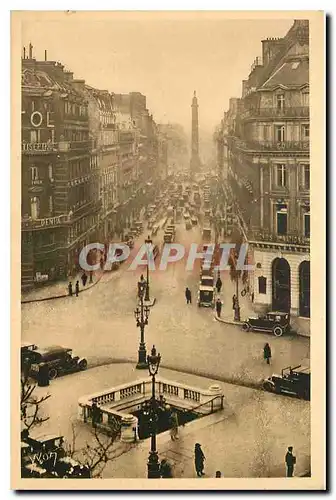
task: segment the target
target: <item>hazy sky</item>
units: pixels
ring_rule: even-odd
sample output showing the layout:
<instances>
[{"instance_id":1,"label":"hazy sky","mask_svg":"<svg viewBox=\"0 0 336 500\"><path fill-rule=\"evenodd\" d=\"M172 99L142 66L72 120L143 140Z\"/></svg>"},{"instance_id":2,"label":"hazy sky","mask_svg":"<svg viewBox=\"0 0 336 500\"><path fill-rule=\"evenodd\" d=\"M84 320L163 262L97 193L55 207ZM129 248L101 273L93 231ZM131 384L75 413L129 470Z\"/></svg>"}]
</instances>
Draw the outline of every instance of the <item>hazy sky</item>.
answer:
<instances>
[{"instance_id":1,"label":"hazy sky","mask_svg":"<svg viewBox=\"0 0 336 500\"><path fill-rule=\"evenodd\" d=\"M48 59L62 62L68 70L74 71L74 78L84 78L88 84L98 88L120 93L139 91L147 96L147 107L153 114L156 121L181 123L189 135L190 123L190 108L193 91L196 90L199 100L199 118L200 128L211 133L227 108L229 98L241 96L241 81L247 77L255 56L261 56L261 40L268 37L284 36L293 23L290 19L264 20L227 20L213 16L192 18L185 15L178 19L174 15L170 18L151 19L140 13L129 18L109 13L103 21L93 16L84 18L74 14L65 16L63 21L34 20L22 22L22 45L33 44L36 59L44 59L44 49L48 50Z\"/></svg>"}]
</instances>

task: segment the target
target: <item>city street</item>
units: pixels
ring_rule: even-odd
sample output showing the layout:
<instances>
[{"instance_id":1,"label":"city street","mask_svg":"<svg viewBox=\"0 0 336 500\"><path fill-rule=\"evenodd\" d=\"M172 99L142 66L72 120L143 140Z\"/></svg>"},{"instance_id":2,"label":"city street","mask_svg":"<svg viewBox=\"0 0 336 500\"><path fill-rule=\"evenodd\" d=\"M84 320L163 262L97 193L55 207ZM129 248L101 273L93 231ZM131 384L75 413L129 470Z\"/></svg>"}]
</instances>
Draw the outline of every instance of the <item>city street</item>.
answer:
<instances>
[{"instance_id":1,"label":"city street","mask_svg":"<svg viewBox=\"0 0 336 500\"><path fill-rule=\"evenodd\" d=\"M166 271L157 270L150 273L150 295L158 300L150 312L149 323L145 330L145 338L148 349L155 344L162 354L162 365L172 368L226 379L232 377L256 381L288 365L309 364L309 338L290 336L277 338L269 334L245 332L238 326L220 323L215 320L213 309L198 308L196 302L199 277L198 265L193 271L186 272L184 261L169 264ZM143 267L133 271L127 270L128 263L124 263L118 271L105 273L98 285L75 297L22 305L22 340L28 340L40 345L61 345L73 348L74 353L87 358L90 366L107 363L113 360L136 360L140 333L136 326L133 312L136 306L137 280L147 270ZM187 232L181 224L178 228L176 241L187 245L201 240L198 226ZM227 272L223 272L222 301L231 303L232 285ZM273 357L271 367L265 364L262 358L264 342L271 343ZM192 290L193 304L186 306L184 292L186 285ZM161 245L162 237L160 233L154 241Z\"/></svg>"}]
</instances>

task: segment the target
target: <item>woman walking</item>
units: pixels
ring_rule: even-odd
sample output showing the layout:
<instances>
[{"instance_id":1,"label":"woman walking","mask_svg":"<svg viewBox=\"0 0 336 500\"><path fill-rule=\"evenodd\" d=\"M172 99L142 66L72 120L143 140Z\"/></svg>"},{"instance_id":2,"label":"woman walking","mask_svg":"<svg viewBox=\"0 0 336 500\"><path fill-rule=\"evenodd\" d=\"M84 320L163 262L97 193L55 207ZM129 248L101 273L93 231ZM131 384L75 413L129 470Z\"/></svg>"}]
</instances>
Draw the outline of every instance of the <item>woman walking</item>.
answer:
<instances>
[{"instance_id":1,"label":"woman walking","mask_svg":"<svg viewBox=\"0 0 336 500\"><path fill-rule=\"evenodd\" d=\"M201 448L201 444L197 443L196 442L194 452L195 466L196 472L198 477L202 477L200 476L205 475L203 469L204 471L204 463L205 457L203 452Z\"/></svg>"},{"instance_id":2,"label":"woman walking","mask_svg":"<svg viewBox=\"0 0 336 500\"><path fill-rule=\"evenodd\" d=\"M269 344L267 342L264 346L264 359L266 360L267 364L270 364L270 360L272 355L271 352L271 348Z\"/></svg>"}]
</instances>

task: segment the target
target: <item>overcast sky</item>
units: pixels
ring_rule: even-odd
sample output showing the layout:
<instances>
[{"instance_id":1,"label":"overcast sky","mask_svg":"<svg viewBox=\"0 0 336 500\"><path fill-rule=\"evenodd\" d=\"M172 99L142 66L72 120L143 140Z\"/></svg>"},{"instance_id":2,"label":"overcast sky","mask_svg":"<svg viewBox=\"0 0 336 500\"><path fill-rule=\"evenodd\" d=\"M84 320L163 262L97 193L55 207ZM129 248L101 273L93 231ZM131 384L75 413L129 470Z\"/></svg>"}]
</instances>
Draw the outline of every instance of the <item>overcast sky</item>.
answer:
<instances>
[{"instance_id":1,"label":"overcast sky","mask_svg":"<svg viewBox=\"0 0 336 500\"><path fill-rule=\"evenodd\" d=\"M178 122L184 126L188 135L190 131L190 108L193 91L196 90L199 100L199 114L200 128L211 133L227 108L229 97L241 97L241 83L248 75L254 58L261 55L261 40L270 37L283 37L294 22L290 19L264 20L226 20L215 16L192 18L185 16L149 20L145 13L128 17L109 13L104 21L80 17L75 14L65 17L63 21L25 21L22 25L22 45L33 44L36 59L44 59L44 49L48 50L48 59L62 62L68 70L74 71L74 78L84 78L89 85L118 93L137 91L147 95L147 106L157 122Z\"/></svg>"}]
</instances>

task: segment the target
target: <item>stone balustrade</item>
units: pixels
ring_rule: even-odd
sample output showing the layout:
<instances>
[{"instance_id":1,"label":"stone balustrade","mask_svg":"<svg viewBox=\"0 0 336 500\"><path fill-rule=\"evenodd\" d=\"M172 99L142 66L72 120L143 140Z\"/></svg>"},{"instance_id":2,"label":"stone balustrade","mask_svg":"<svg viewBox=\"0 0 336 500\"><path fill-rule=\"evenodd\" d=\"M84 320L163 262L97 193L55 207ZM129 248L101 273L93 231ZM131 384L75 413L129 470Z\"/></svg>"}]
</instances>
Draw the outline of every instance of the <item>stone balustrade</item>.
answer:
<instances>
[{"instance_id":1,"label":"stone balustrade","mask_svg":"<svg viewBox=\"0 0 336 500\"><path fill-rule=\"evenodd\" d=\"M133 405L137 407L145 401L150 399L152 388L152 379L148 377L133 382L81 397L78 402L79 410L79 419L85 422L92 422L92 405L96 404L99 409L100 414L98 426L104 430L112 429L118 424L121 428L121 441L132 442L138 439L137 430L138 419L129 413L123 411L124 407L128 412ZM168 404L188 410L195 410L200 409L200 413L205 415L222 409L224 397L222 389L219 385L213 385L208 389L202 389L171 381L160 377L156 377L156 397L164 396Z\"/></svg>"}]
</instances>

